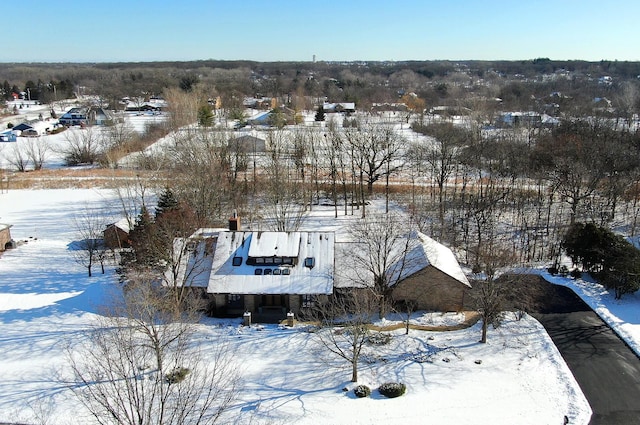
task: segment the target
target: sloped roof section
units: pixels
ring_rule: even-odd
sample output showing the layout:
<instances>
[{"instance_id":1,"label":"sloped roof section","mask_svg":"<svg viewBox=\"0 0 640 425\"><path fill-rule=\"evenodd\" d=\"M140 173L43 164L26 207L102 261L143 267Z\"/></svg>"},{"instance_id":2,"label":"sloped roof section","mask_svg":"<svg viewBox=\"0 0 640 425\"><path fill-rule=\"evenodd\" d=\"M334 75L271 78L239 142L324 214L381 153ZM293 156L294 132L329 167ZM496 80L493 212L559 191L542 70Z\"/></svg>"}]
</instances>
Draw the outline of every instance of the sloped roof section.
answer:
<instances>
[{"instance_id":1,"label":"sloped roof section","mask_svg":"<svg viewBox=\"0 0 640 425\"><path fill-rule=\"evenodd\" d=\"M249 294L331 294L333 290L334 260L334 247L335 237L333 232L226 232L219 232L207 292L212 293ZM297 261L289 265L251 265L246 263L248 259L258 257L295 257ZM305 266L305 258L314 258L312 267ZM234 266L234 258L241 264ZM256 269L260 269L261 274L256 274Z\"/></svg>"},{"instance_id":2,"label":"sloped roof section","mask_svg":"<svg viewBox=\"0 0 640 425\"><path fill-rule=\"evenodd\" d=\"M274 256L289 257L297 257L299 252L301 237L301 232L253 232L251 236L251 241L248 253L249 257L270 257Z\"/></svg>"},{"instance_id":3,"label":"sloped roof section","mask_svg":"<svg viewBox=\"0 0 640 425\"><path fill-rule=\"evenodd\" d=\"M420 247L418 255L424 255L428 264L448 275L467 286L471 287L469 282L453 253L449 248L420 232L416 232L417 239L420 243Z\"/></svg>"}]
</instances>

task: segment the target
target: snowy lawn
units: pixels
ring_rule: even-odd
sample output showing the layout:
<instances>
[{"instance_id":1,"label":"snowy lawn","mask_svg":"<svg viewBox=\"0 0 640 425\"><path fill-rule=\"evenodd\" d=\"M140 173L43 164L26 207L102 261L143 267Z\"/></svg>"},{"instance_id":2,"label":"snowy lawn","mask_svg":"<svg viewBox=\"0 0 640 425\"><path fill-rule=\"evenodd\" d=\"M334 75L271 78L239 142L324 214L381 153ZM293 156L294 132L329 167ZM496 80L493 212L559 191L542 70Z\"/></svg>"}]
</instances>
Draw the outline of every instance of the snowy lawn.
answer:
<instances>
[{"instance_id":1,"label":"snowy lawn","mask_svg":"<svg viewBox=\"0 0 640 425\"><path fill-rule=\"evenodd\" d=\"M197 334L203 348L224 341L228 343L243 377L244 386L229 418L234 423L272 424L283 423L309 424L432 423L481 424L561 424L565 415L575 424L588 424L591 411L582 393L554 345L537 321L527 316L518 322L511 314L499 329L490 331L488 344L479 344L480 333L479 324L461 331L437 332L395 330L388 345L367 345L360 366L360 383L371 386L373 395L364 399L355 398L351 389L349 364L332 357L319 344L317 336L302 323L290 328L274 325L242 327L238 320L203 319ZM94 278L87 278L85 269L75 262L68 247L77 237L72 217L86 207L105 215L105 223L119 219L116 195L107 191L70 189L35 191L21 190L0 194L0 222L14 224L11 230L14 240L26 242L0 256L0 421L42 423L38 418L47 417L49 424L74 424L89 423L63 376L69 376L64 347L83 340L115 280L112 266L104 276L96 269ZM416 314L412 321L418 325L452 325L464 320L460 315ZM395 399L385 399L375 389L384 382L401 382L407 385L406 395ZM376 325L394 325L396 321L390 317Z\"/></svg>"}]
</instances>

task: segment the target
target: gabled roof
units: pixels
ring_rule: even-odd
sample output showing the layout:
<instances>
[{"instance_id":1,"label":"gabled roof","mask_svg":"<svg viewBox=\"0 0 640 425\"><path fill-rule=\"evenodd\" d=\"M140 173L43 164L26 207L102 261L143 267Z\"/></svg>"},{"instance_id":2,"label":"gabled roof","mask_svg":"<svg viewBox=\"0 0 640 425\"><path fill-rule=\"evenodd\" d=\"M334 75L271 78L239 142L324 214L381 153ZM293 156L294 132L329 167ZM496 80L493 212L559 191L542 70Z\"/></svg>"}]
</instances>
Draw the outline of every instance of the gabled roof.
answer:
<instances>
[{"instance_id":1,"label":"gabled roof","mask_svg":"<svg viewBox=\"0 0 640 425\"><path fill-rule=\"evenodd\" d=\"M420 232L416 232L412 237L411 245L406 256L404 267L398 265L394 265L395 269L400 271L401 277L395 281L402 280L423 269L429 265L448 275L466 286L471 287L469 282L453 253L450 249L435 240Z\"/></svg>"},{"instance_id":2,"label":"gabled roof","mask_svg":"<svg viewBox=\"0 0 640 425\"><path fill-rule=\"evenodd\" d=\"M467 287L472 287L453 253L450 249L422 233L417 231L409 233L409 241L405 238L403 243L397 243L393 251L388 254L388 260L393 263L387 268L388 283L391 285L399 282L428 267L434 267ZM364 282L373 281L373 277L370 271L355 266L349 256L350 253L361 248L359 242L345 242L340 244L340 253L338 267L336 287L361 287Z\"/></svg>"},{"instance_id":3,"label":"gabled roof","mask_svg":"<svg viewBox=\"0 0 640 425\"><path fill-rule=\"evenodd\" d=\"M114 223L107 225L107 227L115 227L127 233L131 232L130 231L130 226L129 222L130 221L125 218L123 218L118 221Z\"/></svg>"},{"instance_id":4,"label":"gabled roof","mask_svg":"<svg viewBox=\"0 0 640 425\"><path fill-rule=\"evenodd\" d=\"M13 127L12 130L16 130L23 131L33 129L33 126L30 125L25 123L21 123Z\"/></svg>"}]
</instances>

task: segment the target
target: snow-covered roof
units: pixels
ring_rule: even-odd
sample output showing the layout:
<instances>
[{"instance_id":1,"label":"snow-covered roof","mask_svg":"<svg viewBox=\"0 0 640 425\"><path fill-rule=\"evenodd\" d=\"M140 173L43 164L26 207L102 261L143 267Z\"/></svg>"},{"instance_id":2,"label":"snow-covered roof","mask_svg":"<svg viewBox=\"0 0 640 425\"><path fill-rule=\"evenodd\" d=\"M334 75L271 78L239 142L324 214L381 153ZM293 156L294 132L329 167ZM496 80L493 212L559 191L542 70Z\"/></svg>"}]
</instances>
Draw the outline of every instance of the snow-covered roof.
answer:
<instances>
[{"instance_id":1,"label":"snow-covered roof","mask_svg":"<svg viewBox=\"0 0 640 425\"><path fill-rule=\"evenodd\" d=\"M419 271L425 267L430 265L460 282L466 286L471 287L469 282L453 253L449 248L420 232L416 232L414 242L412 247L406 256L405 265L402 269L401 280Z\"/></svg>"},{"instance_id":2,"label":"snow-covered roof","mask_svg":"<svg viewBox=\"0 0 640 425\"><path fill-rule=\"evenodd\" d=\"M248 253L248 257L269 257L273 256L288 257L298 257L300 245L301 236L300 232L255 232L250 235L251 241Z\"/></svg>"},{"instance_id":3,"label":"snow-covered roof","mask_svg":"<svg viewBox=\"0 0 640 425\"><path fill-rule=\"evenodd\" d=\"M442 244L418 231L409 233L410 240L405 243L398 243L388 257L393 264L388 267L389 284L399 282L424 269L430 265L470 288L471 286L465 274L451 250ZM358 242L345 242L339 244L339 252L336 279L336 287L358 287L369 281L374 282L371 272L355 266L349 254L355 250L361 249Z\"/></svg>"},{"instance_id":4,"label":"snow-covered roof","mask_svg":"<svg viewBox=\"0 0 640 425\"><path fill-rule=\"evenodd\" d=\"M113 226L122 230L127 233L131 232L130 231L130 226L129 221L127 218L123 218L118 221L110 225Z\"/></svg>"},{"instance_id":5,"label":"snow-covered roof","mask_svg":"<svg viewBox=\"0 0 640 425\"><path fill-rule=\"evenodd\" d=\"M334 247L335 237L333 232L239 232L225 231L218 233L208 286L208 293L253 294L331 294L333 290L334 258ZM295 257L293 264L286 264L282 262L283 257ZM312 258L312 264L305 264L307 258ZM260 269L260 274L256 274L256 269Z\"/></svg>"}]
</instances>

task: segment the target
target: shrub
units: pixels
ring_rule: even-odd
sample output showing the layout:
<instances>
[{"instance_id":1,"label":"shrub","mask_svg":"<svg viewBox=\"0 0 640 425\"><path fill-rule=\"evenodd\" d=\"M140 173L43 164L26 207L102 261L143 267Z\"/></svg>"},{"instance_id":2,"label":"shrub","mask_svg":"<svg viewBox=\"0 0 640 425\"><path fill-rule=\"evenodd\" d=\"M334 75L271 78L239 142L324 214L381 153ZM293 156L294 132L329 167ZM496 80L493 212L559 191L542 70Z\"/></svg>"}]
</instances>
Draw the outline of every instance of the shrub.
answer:
<instances>
[{"instance_id":1,"label":"shrub","mask_svg":"<svg viewBox=\"0 0 640 425\"><path fill-rule=\"evenodd\" d=\"M575 268L576 269L571 270L570 275L572 278L577 279L581 278L582 274L582 273L579 269Z\"/></svg>"},{"instance_id":2,"label":"shrub","mask_svg":"<svg viewBox=\"0 0 640 425\"><path fill-rule=\"evenodd\" d=\"M374 333L373 333L368 336L368 341L370 344L377 345L385 345L389 343L391 339L391 335L387 333L378 332Z\"/></svg>"},{"instance_id":3,"label":"shrub","mask_svg":"<svg viewBox=\"0 0 640 425\"><path fill-rule=\"evenodd\" d=\"M356 397L361 398L367 397L371 395L371 390L368 386L364 385L359 385L353 390Z\"/></svg>"},{"instance_id":4,"label":"shrub","mask_svg":"<svg viewBox=\"0 0 640 425\"><path fill-rule=\"evenodd\" d=\"M548 273L555 276L557 273L558 275L558 268L556 266L552 266L548 268L547 269Z\"/></svg>"},{"instance_id":5,"label":"shrub","mask_svg":"<svg viewBox=\"0 0 640 425\"><path fill-rule=\"evenodd\" d=\"M168 384L173 384L181 382L185 379L188 373L190 372L188 368L180 367L175 369L171 372L166 375L165 379Z\"/></svg>"},{"instance_id":6,"label":"shrub","mask_svg":"<svg viewBox=\"0 0 640 425\"><path fill-rule=\"evenodd\" d=\"M384 383L377 389L381 394L388 398L393 398L398 397L402 395L406 392L406 385L402 383Z\"/></svg>"}]
</instances>

